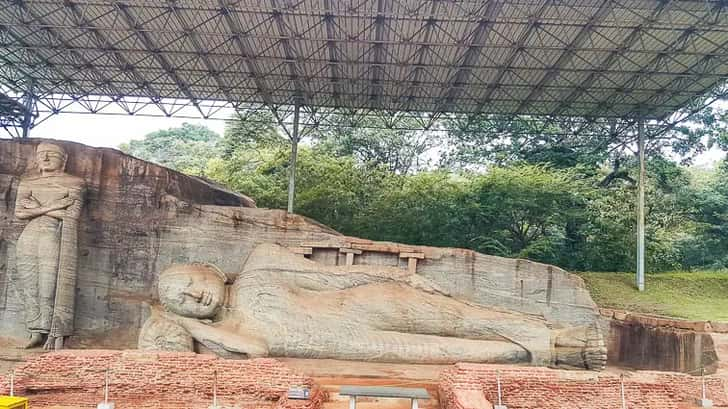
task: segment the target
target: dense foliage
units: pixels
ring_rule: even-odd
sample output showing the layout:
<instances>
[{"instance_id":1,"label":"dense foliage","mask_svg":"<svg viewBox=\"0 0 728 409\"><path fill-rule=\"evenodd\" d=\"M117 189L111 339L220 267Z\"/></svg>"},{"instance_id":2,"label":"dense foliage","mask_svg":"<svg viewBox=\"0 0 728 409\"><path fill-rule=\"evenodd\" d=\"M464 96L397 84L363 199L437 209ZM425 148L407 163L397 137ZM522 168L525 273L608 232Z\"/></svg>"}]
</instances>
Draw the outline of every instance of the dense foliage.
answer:
<instances>
[{"instance_id":1,"label":"dense foliage","mask_svg":"<svg viewBox=\"0 0 728 409\"><path fill-rule=\"evenodd\" d=\"M179 171L198 176L202 176L209 160L220 155L220 135L203 126L185 123L181 127L158 131L148 134L143 140L133 140L118 147L123 151L138 158L154 162Z\"/></svg>"},{"instance_id":2,"label":"dense foliage","mask_svg":"<svg viewBox=\"0 0 728 409\"><path fill-rule=\"evenodd\" d=\"M637 170L629 135L616 137L606 128L604 139L556 140L546 135L536 135L527 140L519 136L500 138L483 126L481 133L451 134L447 142L419 132L366 130L342 127L342 132L315 132L299 149L296 210L346 234L398 242L470 248L485 253L511 257L515 256L553 263L572 270L630 271L635 263L635 206ZM693 169L679 163L714 145L726 146L724 119L709 111L701 117L703 132L690 128L677 129L650 142L647 195L647 264L650 271L728 267L728 164L714 170ZM153 133L122 148L132 154L187 172L208 177L255 198L260 207L286 208L290 145L275 126L231 120L223 137L193 125ZM433 155L431 151L446 142L448 149ZM273 123L272 118L260 117L259 121Z\"/></svg>"}]
</instances>

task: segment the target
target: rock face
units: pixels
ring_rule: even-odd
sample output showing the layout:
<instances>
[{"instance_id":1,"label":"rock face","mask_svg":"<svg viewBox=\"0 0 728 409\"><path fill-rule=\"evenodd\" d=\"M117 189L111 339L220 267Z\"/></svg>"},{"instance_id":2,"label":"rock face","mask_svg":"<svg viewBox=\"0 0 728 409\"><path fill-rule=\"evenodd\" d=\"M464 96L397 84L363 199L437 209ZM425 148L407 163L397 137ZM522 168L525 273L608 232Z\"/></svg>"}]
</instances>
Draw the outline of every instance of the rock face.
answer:
<instances>
[{"instance_id":1,"label":"rock face","mask_svg":"<svg viewBox=\"0 0 728 409\"><path fill-rule=\"evenodd\" d=\"M545 319L526 314L485 307L453 297L439 289L438 284L403 269L380 266L360 265L331 266L308 260L276 244L261 244L248 256L242 271L231 284L226 285L227 275L210 264L173 265L160 274L158 288L163 311L159 311L145 323L140 335L140 348L157 350L192 351L191 339L224 357L260 357L264 356L344 359L366 361L426 363L483 362L498 363L525 363L533 365L562 365L600 370L606 362L606 352L600 332L593 326L582 326L561 330L552 330Z\"/></svg>"},{"instance_id":2,"label":"rock face","mask_svg":"<svg viewBox=\"0 0 728 409\"><path fill-rule=\"evenodd\" d=\"M72 345L82 346L105 345L116 347L131 347L136 341L136 332L145 309L140 302L152 299L157 260L161 252L164 262L195 259L197 251L206 252L192 241L186 244L192 249L185 254L185 249L163 239L174 227L165 222L177 212L192 212L191 204L254 207L254 201L244 196L225 191L207 183L125 155L111 149L94 149L78 144L52 141L64 150L68 157L65 173L86 183L86 192L78 227L75 305L75 330ZM14 216L20 181L39 176L35 147L42 141L32 140L27 143L0 141L0 330L4 335L19 339L27 337L25 320L27 287L18 268L27 260L21 249L21 260L17 260L18 240L29 223ZM165 259L166 246L176 249Z\"/></svg>"},{"instance_id":3,"label":"rock face","mask_svg":"<svg viewBox=\"0 0 728 409\"><path fill-rule=\"evenodd\" d=\"M41 143L36 147L36 157L39 173L35 175L27 175L20 180L16 194L15 217L27 222L16 244L16 289L20 298L24 303L26 327L32 334L28 347L39 347L44 340L46 348L62 347L64 338L73 334L75 295L78 255L78 225L84 201L85 189L84 179L66 173L65 168L68 156L63 148L55 144Z\"/></svg>"},{"instance_id":4,"label":"rock face","mask_svg":"<svg viewBox=\"0 0 728 409\"><path fill-rule=\"evenodd\" d=\"M610 364L625 367L683 372L698 376L702 369L705 374L714 374L718 368L718 357L711 333L705 330L711 327L704 322L694 322L615 311L603 310L603 314L611 318L608 341L609 353L608 360Z\"/></svg>"},{"instance_id":5,"label":"rock face","mask_svg":"<svg viewBox=\"0 0 728 409\"><path fill-rule=\"evenodd\" d=\"M262 245L275 245L321 266L366 266L373 270L401 272L434 284L439 292L482 308L533 316L556 331L595 326L600 316L581 279L555 267L527 261L487 256L466 250L428 247L376 242L344 236L314 221L282 211L255 208L252 199L223 190L211 184L128 156L111 149L96 149L73 143L57 142L68 154L66 172L85 181L86 193L78 228L78 253L74 332L69 341L73 347L135 348L140 329L149 316L149 304L158 304L157 285L159 273L172 264L197 262L214 264L234 282L255 249ZM26 223L14 216L18 182L33 171L37 139L24 143L9 141L0 142L0 283L0 331L19 340L27 336L17 274L16 243Z\"/></svg>"}]
</instances>

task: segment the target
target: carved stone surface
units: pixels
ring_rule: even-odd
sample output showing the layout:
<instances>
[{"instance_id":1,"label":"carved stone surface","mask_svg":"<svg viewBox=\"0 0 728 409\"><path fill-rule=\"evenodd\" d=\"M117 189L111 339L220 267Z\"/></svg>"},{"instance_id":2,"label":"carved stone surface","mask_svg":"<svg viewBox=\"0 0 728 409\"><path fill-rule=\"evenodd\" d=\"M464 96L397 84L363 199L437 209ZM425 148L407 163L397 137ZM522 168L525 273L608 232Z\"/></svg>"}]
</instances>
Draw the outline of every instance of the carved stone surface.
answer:
<instances>
[{"instance_id":1,"label":"carved stone surface","mask_svg":"<svg viewBox=\"0 0 728 409\"><path fill-rule=\"evenodd\" d=\"M151 314L149 306L158 304L157 285L159 273L170 265L197 262L214 264L229 275L227 288L242 291L246 279L237 279L238 273L252 274L261 257L249 257L263 244L276 244L298 253L275 261L296 260L287 271L297 274L309 258L320 274L337 276L348 267L354 278L363 275L389 278L357 287L325 290L333 295L361 291L365 297L396 297L400 290L411 295L405 301L412 302L433 297L448 307L441 314L477 311L472 319L487 321L494 328L507 317L513 316L566 346L546 354L543 345L557 345L555 340L534 340L512 328L512 338L529 343L530 361L542 360L573 361L587 341L602 338L595 325L602 321L581 279L555 267L526 261L484 255L465 250L375 242L345 236L307 218L277 210L257 209L251 199L222 189L203 180L186 176L109 149L98 149L67 142L56 142L69 156L65 173L84 180L87 188L78 225L78 255L74 331L68 342L71 347L97 347L128 348L137 346L140 330ZM15 249L27 222L14 217L20 181L33 172L38 139L25 142L0 141L0 331L19 342L26 337L25 310L16 276L19 268ZM372 317L371 321L361 323L361 332L381 331L376 321L386 322L393 336L380 342L395 342L401 337L437 337L454 329L436 327L428 334L416 334L414 329L394 327L392 316ZM360 312L375 313L351 301L346 317L338 309L330 322L325 317L299 312L295 326L311 322L325 330L337 322L355 322ZM496 355L514 351L512 341L460 338L472 342L494 342L504 348L488 352ZM280 264L264 265L257 271L259 278L285 273ZM299 296L296 302L334 302L316 292L315 300ZM288 353L290 345L272 343L272 350ZM226 350L211 342L200 347L215 351ZM414 354L410 351L393 349L397 355ZM265 331L284 331L281 325ZM402 305L416 313L415 305ZM433 348L429 354L441 360ZM376 286L386 286L380 295ZM149 338L151 344L164 340Z\"/></svg>"},{"instance_id":2,"label":"carved stone surface","mask_svg":"<svg viewBox=\"0 0 728 409\"><path fill-rule=\"evenodd\" d=\"M149 308L143 302L154 302L158 259L163 267L171 263L207 259L201 255L211 256L211 260L225 265L226 245L212 243L216 228L213 214L199 209L202 204L228 211L254 206L252 199L230 192L199 179L191 177L133 158L111 149L98 149L63 141L46 141L62 148L68 156L65 172L67 181L84 181L86 188L78 222L77 257L74 318L65 330L73 330L73 335L68 339L69 347L136 347L140 327L147 317ZM0 334L19 346L27 343L26 312L32 310L25 305L33 300L23 277L24 265L29 260L23 252L42 255L48 251L36 247L52 240L34 240L27 229L31 222L16 217L25 187L31 181L45 182L38 172L37 147L43 140L31 139L25 142L0 140ZM219 224L231 240L244 228L233 228L233 218L228 216ZM194 221L203 226L195 232L184 225ZM195 210L184 203L195 204ZM236 251L241 247L237 244L232 244ZM186 220L177 224L177 218Z\"/></svg>"},{"instance_id":3,"label":"carved stone surface","mask_svg":"<svg viewBox=\"0 0 728 409\"><path fill-rule=\"evenodd\" d=\"M462 362L525 363L540 365L562 364L583 368L602 369L606 360L606 349L596 326L553 331L542 318L521 313L484 307L451 297L428 279L397 269L373 266L328 266L305 259L277 245L262 244L248 256L242 271L226 291L224 274L211 265L175 265L164 271L159 278L159 296L169 322L179 324L198 342L223 355L350 359L370 361L442 363ZM145 325L141 339L164 337L165 327ZM180 350L181 345L174 345L172 350Z\"/></svg>"},{"instance_id":4,"label":"carved stone surface","mask_svg":"<svg viewBox=\"0 0 728 409\"><path fill-rule=\"evenodd\" d=\"M78 223L84 198L84 180L64 172L68 156L60 146L41 142L36 149L37 174L21 179L16 196L15 216L19 219L28 221L18 239L16 247L17 272L15 281L19 296L24 303L26 328L32 333L30 348L41 345L43 334L47 337L46 348L61 347L63 338L73 334L76 275L78 251L77 244Z\"/></svg>"}]
</instances>

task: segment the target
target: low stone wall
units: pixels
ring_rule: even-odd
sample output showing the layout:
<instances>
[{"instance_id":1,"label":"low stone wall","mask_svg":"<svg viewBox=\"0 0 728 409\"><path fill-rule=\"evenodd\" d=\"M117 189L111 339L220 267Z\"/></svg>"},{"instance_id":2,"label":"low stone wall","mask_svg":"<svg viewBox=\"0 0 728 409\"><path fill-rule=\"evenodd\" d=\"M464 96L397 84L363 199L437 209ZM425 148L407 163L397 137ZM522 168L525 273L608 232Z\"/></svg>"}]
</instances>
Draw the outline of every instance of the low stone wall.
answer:
<instances>
[{"instance_id":1,"label":"low stone wall","mask_svg":"<svg viewBox=\"0 0 728 409\"><path fill-rule=\"evenodd\" d=\"M34 358L15 368L15 394L29 397L32 407L66 406L73 407L93 407L103 400L105 370L110 369L110 401L115 402L117 408L156 408L173 409L209 407L212 403L214 378L217 371L217 390L218 402L221 407L252 408L288 408L317 409L322 407L327 395L316 386L311 378L296 374L279 361L271 359L237 360L225 360L214 356L189 353L162 353L131 351L86 350L51 353ZM312 388L311 400L287 400L287 390L296 387ZM10 379L0 377L0 394L7 393Z\"/></svg>"},{"instance_id":2,"label":"low stone wall","mask_svg":"<svg viewBox=\"0 0 728 409\"><path fill-rule=\"evenodd\" d=\"M559 409L568 408L593 409L611 409L621 407L620 374L568 371L540 368L471 364L458 364L442 372L439 388L440 401L442 409L482 409L497 401L497 372L501 378L503 402L510 409ZM671 409L686 408L685 404L700 396L701 385L700 378L683 374L645 371L632 373L624 377L627 407L646 409ZM707 395L717 407L728 404L723 380L713 377L706 377Z\"/></svg>"},{"instance_id":3,"label":"low stone wall","mask_svg":"<svg viewBox=\"0 0 728 409\"><path fill-rule=\"evenodd\" d=\"M706 374L714 374L718 366L718 358L711 333L713 328L710 322L682 320L609 309L600 309L601 315L610 320L610 331L608 339L609 365L640 369L681 372L698 375L704 370Z\"/></svg>"}]
</instances>

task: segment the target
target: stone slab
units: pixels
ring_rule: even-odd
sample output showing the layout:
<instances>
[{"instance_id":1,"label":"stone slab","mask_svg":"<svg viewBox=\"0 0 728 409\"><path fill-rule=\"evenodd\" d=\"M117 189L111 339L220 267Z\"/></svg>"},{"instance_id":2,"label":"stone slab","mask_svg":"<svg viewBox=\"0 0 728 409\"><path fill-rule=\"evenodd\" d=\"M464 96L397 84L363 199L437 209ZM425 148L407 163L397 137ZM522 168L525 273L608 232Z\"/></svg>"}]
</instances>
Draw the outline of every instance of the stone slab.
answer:
<instances>
[{"instance_id":1,"label":"stone slab","mask_svg":"<svg viewBox=\"0 0 728 409\"><path fill-rule=\"evenodd\" d=\"M423 388L384 387L374 386L353 386L345 385L340 387L339 395L345 396L364 397L398 398L415 399L420 399L427 400L431 398L428 392Z\"/></svg>"},{"instance_id":2,"label":"stone slab","mask_svg":"<svg viewBox=\"0 0 728 409\"><path fill-rule=\"evenodd\" d=\"M701 408L712 408L713 406L713 401L709 399L697 399L696 401L696 405Z\"/></svg>"}]
</instances>

